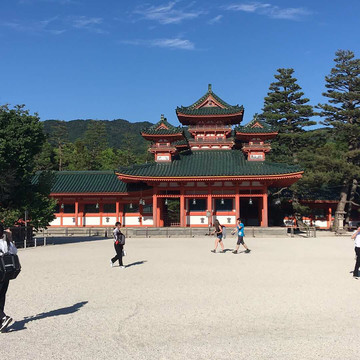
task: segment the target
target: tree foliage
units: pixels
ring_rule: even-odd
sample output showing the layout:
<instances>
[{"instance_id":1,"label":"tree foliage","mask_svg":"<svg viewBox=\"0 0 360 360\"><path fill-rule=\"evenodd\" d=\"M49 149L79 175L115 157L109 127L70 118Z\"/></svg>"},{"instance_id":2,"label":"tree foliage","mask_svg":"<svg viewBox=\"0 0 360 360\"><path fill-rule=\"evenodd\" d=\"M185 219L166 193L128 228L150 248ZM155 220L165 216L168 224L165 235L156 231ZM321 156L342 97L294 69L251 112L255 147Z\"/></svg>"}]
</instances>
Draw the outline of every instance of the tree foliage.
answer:
<instances>
[{"instance_id":1,"label":"tree foliage","mask_svg":"<svg viewBox=\"0 0 360 360\"><path fill-rule=\"evenodd\" d=\"M29 212L30 223L36 227L45 226L53 219L54 205L54 201L49 199L50 189L50 179L43 175L37 183L33 183L36 159L42 150L45 142L45 135L43 131L43 126L40 122L37 114L31 115L28 110L24 109L24 105L18 105L11 109L6 105L0 107L0 171L1 175L0 186L0 219L7 226L11 226L23 219L25 210Z\"/></svg>"}]
</instances>

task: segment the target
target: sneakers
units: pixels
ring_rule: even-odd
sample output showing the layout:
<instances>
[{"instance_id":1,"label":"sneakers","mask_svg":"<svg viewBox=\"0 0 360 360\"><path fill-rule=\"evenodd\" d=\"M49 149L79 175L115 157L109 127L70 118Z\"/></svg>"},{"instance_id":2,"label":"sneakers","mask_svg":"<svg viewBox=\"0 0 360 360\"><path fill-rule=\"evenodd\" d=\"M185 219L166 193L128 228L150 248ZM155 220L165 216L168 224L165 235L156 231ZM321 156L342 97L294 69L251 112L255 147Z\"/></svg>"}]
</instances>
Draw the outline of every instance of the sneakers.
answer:
<instances>
[{"instance_id":1,"label":"sneakers","mask_svg":"<svg viewBox=\"0 0 360 360\"><path fill-rule=\"evenodd\" d=\"M114 265L114 264L110 259L110 267L113 267Z\"/></svg>"},{"instance_id":2,"label":"sneakers","mask_svg":"<svg viewBox=\"0 0 360 360\"><path fill-rule=\"evenodd\" d=\"M220 253L225 253L225 251L223 250L221 250Z\"/></svg>"},{"instance_id":3,"label":"sneakers","mask_svg":"<svg viewBox=\"0 0 360 360\"><path fill-rule=\"evenodd\" d=\"M250 249L246 249L245 253L250 253L251 250Z\"/></svg>"},{"instance_id":4,"label":"sneakers","mask_svg":"<svg viewBox=\"0 0 360 360\"><path fill-rule=\"evenodd\" d=\"M126 267L124 266L120 266L121 269L124 269Z\"/></svg>"},{"instance_id":5,"label":"sneakers","mask_svg":"<svg viewBox=\"0 0 360 360\"><path fill-rule=\"evenodd\" d=\"M236 254L238 253L237 250L235 250L231 253Z\"/></svg>"},{"instance_id":6,"label":"sneakers","mask_svg":"<svg viewBox=\"0 0 360 360\"><path fill-rule=\"evenodd\" d=\"M216 253L216 250L211 250L212 253Z\"/></svg>"},{"instance_id":7,"label":"sneakers","mask_svg":"<svg viewBox=\"0 0 360 360\"><path fill-rule=\"evenodd\" d=\"M0 331L3 332L13 320L11 317L7 316L5 316L4 318L3 316L0 327Z\"/></svg>"}]
</instances>

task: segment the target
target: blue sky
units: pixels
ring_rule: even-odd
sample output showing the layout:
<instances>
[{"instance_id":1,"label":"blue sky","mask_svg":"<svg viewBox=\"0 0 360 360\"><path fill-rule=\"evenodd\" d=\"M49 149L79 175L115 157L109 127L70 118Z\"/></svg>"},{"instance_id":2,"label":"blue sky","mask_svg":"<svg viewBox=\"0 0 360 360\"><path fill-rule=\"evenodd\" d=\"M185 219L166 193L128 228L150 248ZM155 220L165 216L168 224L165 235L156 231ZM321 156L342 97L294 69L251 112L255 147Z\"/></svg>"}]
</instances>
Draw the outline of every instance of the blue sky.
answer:
<instances>
[{"instance_id":1,"label":"blue sky","mask_svg":"<svg viewBox=\"0 0 360 360\"><path fill-rule=\"evenodd\" d=\"M59 0L1 0L0 9L0 103L23 104L32 112L38 112L42 120L49 119L70 120L80 118L108 119L123 118L132 121L158 121L162 112L172 124L178 124L175 112L177 106L190 105L206 92L208 83L212 83L214 92L230 104L242 104L245 108L244 124L250 120L255 112L261 112L264 98L278 68L293 67L300 86L313 105L323 101L324 79L333 65L334 54L337 49L350 49L360 56L359 28L360 0L333 1L321 0L217 1L185 1Z\"/></svg>"}]
</instances>

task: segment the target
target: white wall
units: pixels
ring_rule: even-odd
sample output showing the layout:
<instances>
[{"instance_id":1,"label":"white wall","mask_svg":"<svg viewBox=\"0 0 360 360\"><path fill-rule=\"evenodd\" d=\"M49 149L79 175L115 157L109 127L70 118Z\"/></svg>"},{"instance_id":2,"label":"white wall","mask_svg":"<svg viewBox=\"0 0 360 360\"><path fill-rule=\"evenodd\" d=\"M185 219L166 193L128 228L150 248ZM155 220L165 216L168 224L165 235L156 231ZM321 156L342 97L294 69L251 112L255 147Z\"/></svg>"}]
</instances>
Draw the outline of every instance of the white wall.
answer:
<instances>
[{"instance_id":1,"label":"white wall","mask_svg":"<svg viewBox=\"0 0 360 360\"><path fill-rule=\"evenodd\" d=\"M219 220L220 224L225 226L228 225L235 225L236 223L236 216L229 215L225 215L223 216L217 216L215 217ZM230 219L230 223L229 221Z\"/></svg>"},{"instance_id":2,"label":"white wall","mask_svg":"<svg viewBox=\"0 0 360 360\"><path fill-rule=\"evenodd\" d=\"M63 217L63 226L74 226L76 225L74 219L75 221L75 217Z\"/></svg>"},{"instance_id":3,"label":"white wall","mask_svg":"<svg viewBox=\"0 0 360 360\"><path fill-rule=\"evenodd\" d=\"M153 225L153 217L151 216L144 216L142 220L142 224L146 226L150 226Z\"/></svg>"},{"instance_id":4,"label":"white wall","mask_svg":"<svg viewBox=\"0 0 360 360\"><path fill-rule=\"evenodd\" d=\"M55 218L51 223L50 221L50 226L60 226L60 218Z\"/></svg>"},{"instance_id":5,"label":"white wall","mask_svg":"<svg viewBox=\"0 0 360 360\"><path fill-rule=\"evenodd\" d=\"M187 216L186 222L187 220L187 225L208 225L208 218L204 215L196 216L198 215L190 215L192 216Z\"/></svg>"},{"instance_id":6,"label":"white wall","mask_svg":"<svg viewBox=\"0 0 360 360\"><path fill-rule=\"evenodd\" d=\"M107 216L109 217L103 216L102 221L102 223L103 225L114 226L116 221L117 221L117 218L114 216ZM107 219L109 219L108 223L107 220Z\"/></svg>"},{"instance_id":7,"label":"white wall","mask_svg":"<svg viewBox=\"0 0 360 360\"><path fill-rule=\"evenodd\" d=\"M100 224L100 217L98 216L94 217L87 217L83 218L84 224L86 226L99 226Z\"/></svg>"},{"instance_id":8,"label":"white wall","mask_svg":"<svg viewBox=\"0 0 360 360\"><path fill-rule=\"evenodd\" d=\"M139 217L137 216L125 216L124 219L124 224L125 226L138 225L140 224L139 219Z\"/></svg>"}]
</instances>

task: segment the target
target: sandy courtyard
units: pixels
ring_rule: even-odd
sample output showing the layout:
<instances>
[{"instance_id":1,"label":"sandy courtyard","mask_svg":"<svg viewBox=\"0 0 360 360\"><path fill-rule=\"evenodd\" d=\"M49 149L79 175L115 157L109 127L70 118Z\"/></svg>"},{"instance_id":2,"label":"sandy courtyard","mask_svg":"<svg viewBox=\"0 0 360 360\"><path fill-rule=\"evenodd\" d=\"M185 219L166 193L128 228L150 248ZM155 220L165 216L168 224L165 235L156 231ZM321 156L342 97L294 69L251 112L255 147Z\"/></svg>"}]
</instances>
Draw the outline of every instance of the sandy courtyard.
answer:
<instances>
[{"instance_id":1,"label":"sandy courtyard","mask_svg":"<svg viewBox=\"0 0 360 360\"><path fill-rule=\"evenodd\" d=\"M213 238L204 237L191 239L127 239L125 264L128 268L110 267L109 260L113 253L112 239L107 240L41 247L19 251L23 269L18 278L10 283L5 311L16 320L8 332L0 335L0 359L174 359L358 359L360 346L360 279L355 281L350 273L354 265L353 241L346 237L322 237L314 239L291 238L269 239L247 237L246 242L253 251L249 254L212 254ZM225 243L227 249L233 249L235 238L229 236Z\"/></svg>"}]
</instances>

